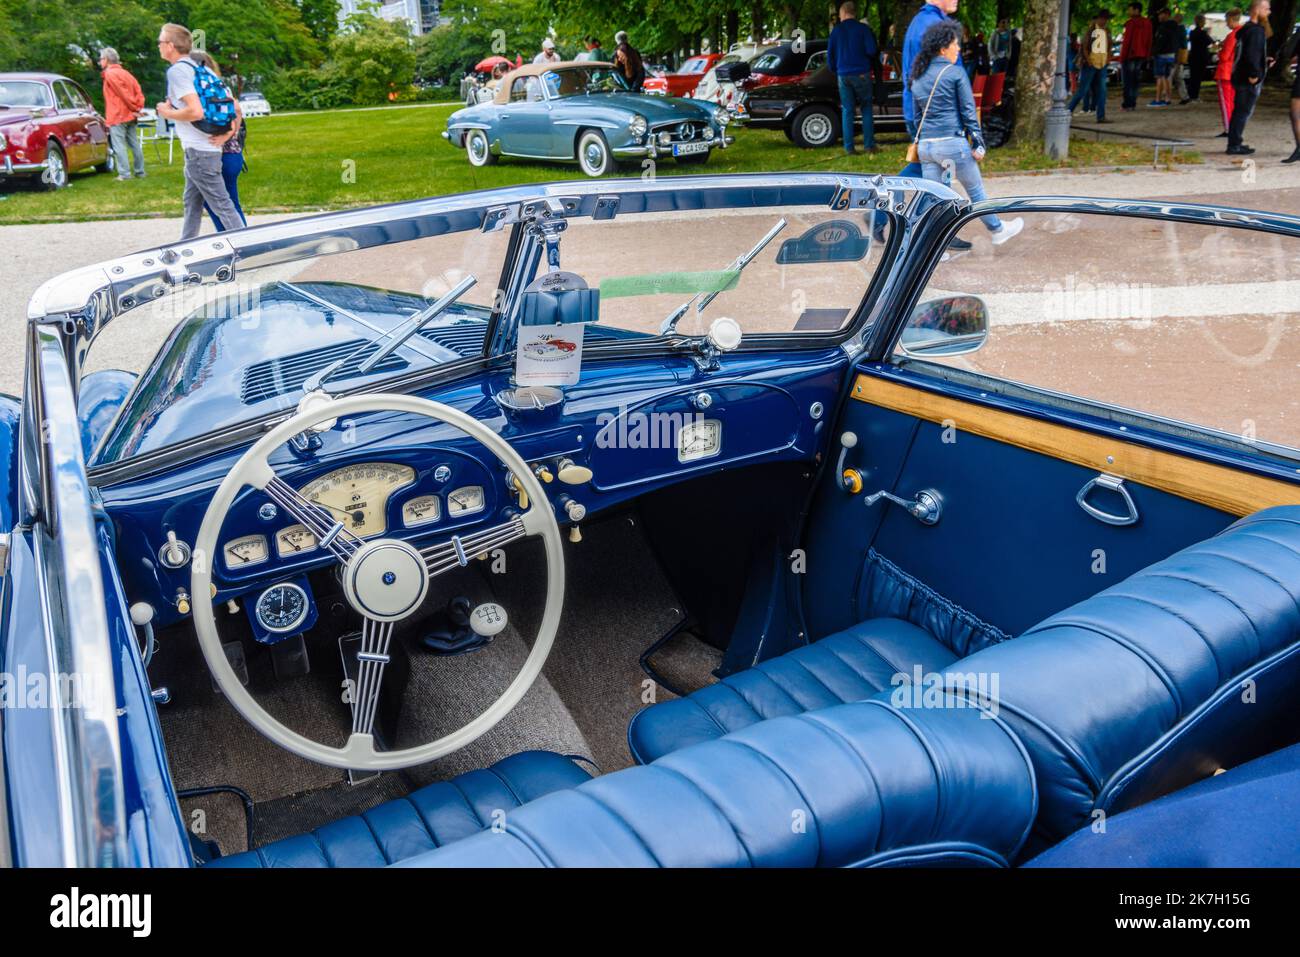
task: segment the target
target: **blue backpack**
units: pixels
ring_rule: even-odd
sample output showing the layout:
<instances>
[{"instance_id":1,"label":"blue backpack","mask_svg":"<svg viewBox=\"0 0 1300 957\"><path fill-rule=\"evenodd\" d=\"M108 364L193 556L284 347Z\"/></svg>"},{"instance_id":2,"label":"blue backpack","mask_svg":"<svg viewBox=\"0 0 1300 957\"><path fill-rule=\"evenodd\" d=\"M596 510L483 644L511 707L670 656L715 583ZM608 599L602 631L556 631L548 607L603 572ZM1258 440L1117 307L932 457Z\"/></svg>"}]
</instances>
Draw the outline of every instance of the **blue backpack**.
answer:
<instances>
[{"instance_id":1,"label":"blue backpack","mask_svg":"<svg viewBox=\"0 0 1300 957\"><path fill-rule=\"evenodd\" d=\"M192 123L195 128L210 135L220 135L230 131L236 116L235 104L232 94L223 80L213 72L204 67L184 59L183 62L190 66L195 70L194 86L203 109L203 118Z\"/></svg>"}]
</instances>

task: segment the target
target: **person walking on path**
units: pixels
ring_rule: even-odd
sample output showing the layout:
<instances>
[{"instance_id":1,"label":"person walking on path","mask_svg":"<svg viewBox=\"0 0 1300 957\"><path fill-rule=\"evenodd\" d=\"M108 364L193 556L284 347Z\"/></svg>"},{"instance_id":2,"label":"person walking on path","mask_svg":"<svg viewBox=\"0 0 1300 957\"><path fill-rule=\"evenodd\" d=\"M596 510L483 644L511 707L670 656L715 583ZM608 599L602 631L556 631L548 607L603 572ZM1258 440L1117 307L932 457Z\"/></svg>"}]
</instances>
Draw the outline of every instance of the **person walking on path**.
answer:
<instances>
[{"instance_id":1,"label":"person walking on path","mask_svg":"<svg viewBox=\"0 0 1300 957\"><path fill-rule=\"evenodd\" d=\"M1124 25L1120 56L1123 93L1121 106L1124 111L1130 111L1136 108L1142 67L1151 56L1152 46L1152 29L1150 21L1141 15L1142 6L1135 2L1128 5L1129 18Z\"/></svg>"},{"instance_id":2,"label":"person walking on path","mask_svg":"<svg viewBox=\"0 0 1300 957\"><path fill-rule=\"evenodd\" d=\"M1231 79L1232 70L1235 59L1237 37L1241 26L1242 12L1239 8L1232 8L1225 13L1225 22L1229 30L1220 48L1218 62L1215 69L1214 78L1217 86L1223 125L1223 130L1218 137L1227 137L1234 107L1235 94Z\"/></svg>"},{"instance_id":3,"label":"person walking on path","mask_svg":"<svg viewBox=\"0 0 1300 957\"><path fill-rule=\"evenodd\" d=\"M1172 79L1173 92L1180 105L1184 105L1190 101L1186 84L1188 69L1187 65L1189 57L1188 44L1188 32L1183 22L1183 13L1176 13L1173 18L1179 33L1179 43L1176 51Z\"/></svg>"},{"instance_id":4,"label":"person walking on path","mask_svg":"<svg viewBox=\"0 0 1300 957\"><path fill-rule=\"evenodd\" d=\"M100 52L99 64L102 72L105 115L118 181L130 180L132 174L139 179L145 176L144 156L138 129L138 119L145 102L143 92L136 78L121 65L119 55L113 47L105 47Z\"/></svg>"},{"instance_id":5,"label":"person walking on path","mask_svg":"<svg viewBox=\"0 0 1300 957\"><path fill-rule=\"evenodd\" d=\"M857 19L857 8L854 0L844 0L839 7L839 21L831 31L828 42L827 61L830 70L837 76L841 110L842 141L846 154L855 154L855 109L860 109L864 150L870 154L877 151L874 135L873 96L873 76L879 56L877 40L869 26Z\"/></svg>"},{"instance_id":6,"label":"person walking on path","mask_svg":"<svg viewBox=\"0 0 1300 957\"><path fill-rule=\"evenodd\" d=\"M1179 46L1181 31L1166 7L1159 11L1152 44L1154 62L1153 69L1156 85L1155 99L1147 105L1151 107L1164 107L1172 104L1172 76Z\"/></svg>"},{"instance_id":7,"label":"person walking on path","mask_svg":"<svg viewBox=\"0 0 1300 957\"><path fill-rule=\"evenodd\" d=\"M1245 128L1250 119L1259 97L1267 67L1267 31L1264 25L1271 11L1270 0L1252 0L1249 10L1249 20L1238 30L1235 59L1231 77L1234 93L1234 104L1228 132L1227 155L1249 155L1256 151L1243 143Z\"/></svg>"},{"instance_id":8,"label":"person walking on path","mask_svg":"<svg viewBox=\"0 0 1300 957\"><path fill-rule=\"evenodd\" d=\"M237 228L242 219L230 199L222 174L222 146L213 143L211 136L193 125L205 117L204 107L196 88L196 75L200 67L190 56L192 49L192 34L184 26L168 23L161 28L158 40L159 55L170 64L167 70L167 99L157 104L158 115L174 124L184 152L184 176L182 240L199 236L205 202L227 228Z\"/></svg>"},{"instance_id":9,"label":"person walking on path","mask_svg":"<svg viewBox=\"0 0 1300 957\"><path fill-rule=\"evenodd\" d=\"M1106 69L1110 54L1111 42L1108 26L1110 15L1109 11L1101 10L1096 13L1084 38L1081 49L1080 77L1076 91L1067 106L1072 114L1081 101L1086 104L1090 99L1095 106L1098 123L1108 123L1105 114L1107 87Z\"/></svg>"},{"instance_id":10,"label":"person walking on path","mask_svg":"<svg viewBox=\"0 0 1300 957\"><path fill-rule=\"evenodd\" d=\"M1195 28L1190 32L1189 44L1187 89L1189 100L1200 101L1200 89L1207 76L1210 60L1210 50L1213 40L1206 27L1206 17L1202 14L1198 14L1195 19Z\"/></svg>"},{"instance_id":11,"label":"person walking on path","mask_svg":"<svg viewBox=\"0 0 1300 957\"><path fill-rule=\"evenodd\" d=\"M1291 124L1296 146L1292 154L1281 162L1289 164L1300 161L1300 68L1298 66L1291 90L1289 107ZM1284 45L1280 55L1281 62L1285 65L1300 52L1300 31L1293 31Z\"/></svg>"},{"instance_id":12,"label":"person walking on path","mask_svg":"<svg viewBox=\"0 0 1300 957\"><path fill-rule=\"evenodd\" d=\"M912 68L916 57L920 51L922 38L928 28L935 23L950 19L956 14L960 0L929 0L916 13L906 30L902 49L901 66L904 80L902 104L905 123L909 137L914 140L916 135L915 103L911 88ZM898 175L904 176L919 177L923 175L921 165L917 163L908 163Z\"/></svg>"},{"instance_id":13,"label":"person walking on path","mask_svg":"<svg viewBox=\"0 0 1300 957\"><path fill-rule=\"evenodd\" d=\"M248 225L239 199L238 178L246 167L244 152L247 128L243 121L242 110L236 100L236 119L229 134L210 137L211 142L222 147L222 177L229 197L240 218L232 228L240 228ZM195 61L220 77L221 71L213 58L204 51L193 50L190 55ZM217 231L223 231L226 227L205 200L204 207Z\"/></svg>"},{"instance_id":14,"label":"person walking on path","mask_svg":"<svg viewBox=\"0 0 1300 957\"><path fill-rule=\"evenodd\" d=\"M945 19L932 24L925 32L908 81L919 110L916 143L925 178L949 185L954 177L962 184L974 204L986 198L979 166L986 151L970 81L958 63L963 27L955 21ZM1021 217L1004 223L995 215L980 217L996 246L1019 234L1025 221Z\"/></svg>"}]
</instances>

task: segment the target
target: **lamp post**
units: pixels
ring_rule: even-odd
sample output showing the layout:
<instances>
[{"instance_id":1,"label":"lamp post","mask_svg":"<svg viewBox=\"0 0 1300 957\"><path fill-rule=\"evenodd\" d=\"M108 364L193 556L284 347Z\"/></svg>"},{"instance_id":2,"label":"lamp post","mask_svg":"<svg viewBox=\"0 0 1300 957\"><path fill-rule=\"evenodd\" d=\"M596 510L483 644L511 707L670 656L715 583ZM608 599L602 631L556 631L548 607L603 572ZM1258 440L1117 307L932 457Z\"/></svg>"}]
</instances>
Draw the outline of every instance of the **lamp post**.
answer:
<instances>
[{"instance_id":1,"label":"lamp post","mask_svg":"<svg viewBox=\"0 0 1300 957\"><path fill-rule=\"evenodd\" d=\"M1068 158L1071 115L1067 107L1068 94L1066 78L1067 74L1070 13L1070 0L1060 0L1060 8L1058 21L1057 60L1052 89L1052 104L1047 112L1044 129L1045 153L1050 157L1058 160Z\"/></svg>"}]
</instances>

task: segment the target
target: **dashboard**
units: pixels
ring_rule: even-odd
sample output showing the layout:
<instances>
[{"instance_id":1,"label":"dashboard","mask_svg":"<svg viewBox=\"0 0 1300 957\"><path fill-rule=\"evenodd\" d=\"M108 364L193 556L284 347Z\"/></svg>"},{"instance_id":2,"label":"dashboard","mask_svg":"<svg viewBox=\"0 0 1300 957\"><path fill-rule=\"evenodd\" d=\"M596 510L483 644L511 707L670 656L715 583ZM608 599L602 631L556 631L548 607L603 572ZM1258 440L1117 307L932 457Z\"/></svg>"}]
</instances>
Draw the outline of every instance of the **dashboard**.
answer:
<instances>
[{"instance_id":1,"label":"dashboard","mask_svg":"<svg viewBox=\"0 0 1300 957\"><path fill-rule=\"evenodd\" d=\"M564 403L539 412L502 410L493 397L509 383L498 373L421 393L469 414L503 435L541 480L561 525L573 526L589 515L671 483L739 465L786 459L811 460L826 449L827 413L837 396L847 356L830 349L783 354L755 353L727 356L721 372L701 377L687 358L585 365L581 384L567 388ZM321 435L307 450L289 442L268 459L277 476L333 515L357 538L397 537L421 548L509 518L525 507L504 464L459 430L427 418L388 411L363 415ZM214 490L244 450L236 447L164 472L98 489L100 503L111 519L128 600L149 602L160 625L182 620L189 614L190 548ZM271 644L311 628L317 613L308 574L336 563L314 535L259 491L246 487L235 499L224 522L213 567L214 601L241 600L256 639Z\"/></svg>"}]
</instances>

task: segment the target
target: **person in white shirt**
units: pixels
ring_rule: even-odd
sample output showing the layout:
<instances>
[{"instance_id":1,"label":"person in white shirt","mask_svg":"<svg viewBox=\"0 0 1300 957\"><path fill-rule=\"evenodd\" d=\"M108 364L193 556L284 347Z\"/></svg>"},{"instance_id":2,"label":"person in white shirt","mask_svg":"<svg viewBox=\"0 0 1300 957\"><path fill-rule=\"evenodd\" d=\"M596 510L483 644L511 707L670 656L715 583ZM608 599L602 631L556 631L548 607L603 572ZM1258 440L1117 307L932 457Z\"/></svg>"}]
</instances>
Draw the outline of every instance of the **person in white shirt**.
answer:
<instances>
[{"instance_id":1,"label":"person in white shirt","mask_svg":"<svg viewBox=\"0 0 1300 957\"><path fill-rule=\"evenodd\" d=\"M554 42L548 37L543 40L541 45L543 49L534 57L533 64L546 63L557 63L562 60L556 51Z\"/></svg>"},{"instance_id":2,"label":"person in white shirt","mask_svg":"<svg viewBox=\"0 0 1300 957\"><path fill-rule=\"evenodd\" d=\"M235 132L213 137L192 125L204 117L203 107L195 87L196 64L190 57L193 43L190 31L183 26L168 23L161 28L158 40L159 55L170 64L167 71L167 100L157 103L157 114L174 124L184 152L184 176L182 240L198 236L201 230L205 201L222 224L231 224L230 228L243 225L243 219L233 205L222 176L224 143Z\"/></svg>"}]
</instances>

